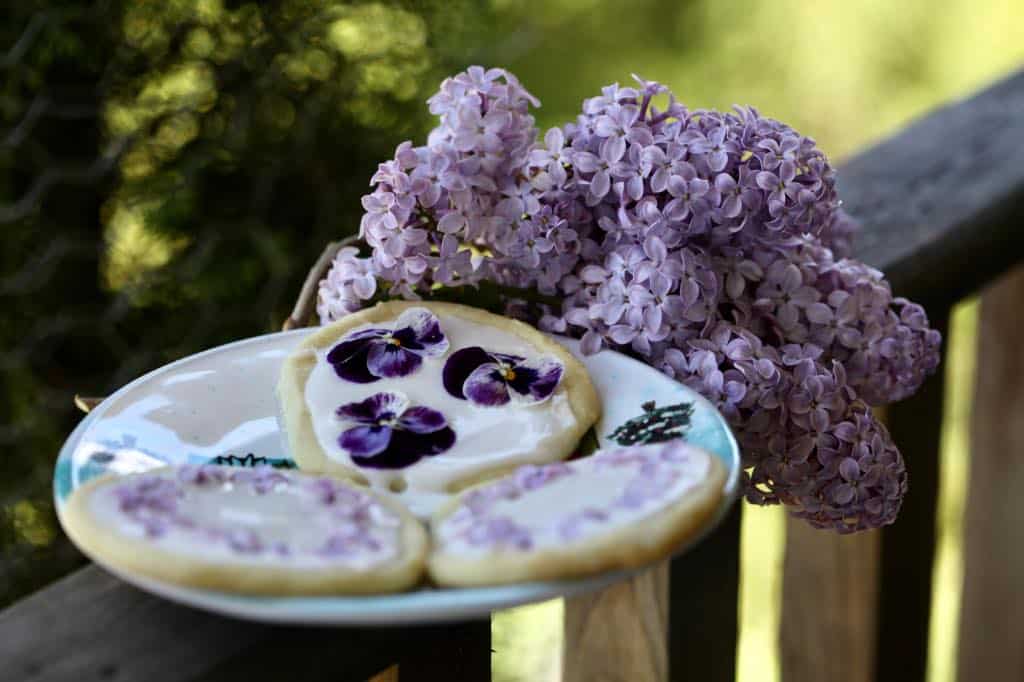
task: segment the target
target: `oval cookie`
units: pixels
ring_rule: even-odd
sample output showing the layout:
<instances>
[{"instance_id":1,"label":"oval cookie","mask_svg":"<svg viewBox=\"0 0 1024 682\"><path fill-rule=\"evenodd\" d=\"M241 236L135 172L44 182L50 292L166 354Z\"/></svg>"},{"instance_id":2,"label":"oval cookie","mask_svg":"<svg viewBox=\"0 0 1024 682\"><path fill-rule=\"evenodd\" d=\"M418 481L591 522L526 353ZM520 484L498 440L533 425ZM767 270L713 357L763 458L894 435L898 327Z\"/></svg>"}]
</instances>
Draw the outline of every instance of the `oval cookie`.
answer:
<instances>
[{"instance_id":1,"label":"oval cookie","mask_svg":"<svg viewBox=\"0 0 1024 682\"><path fill-rule=\"evenodd\" d=\"M86 554L111 567L182 585L243 593L286 594L372 593L397 591L414 585L421 577L428 539L420 523L398 505L338 480L264 467L251 469L204 465L185 465L123 476L108 476L90 481L73 492L62 518L67 533Z\"/></svg>"},{"instance_id":2,"label":"oval cookie","mask_svg":"<svg viewBox=\"0 0 1024 682\"><path fill-rule=\"evenodd\" d=\"M433 551L428 561L428 573L437 584L447 586L472 586L575 577L611 570L638 567L666 557L697 530L716 507L722 495L727 470L717 458L678 439L667 443L604 450L584 459L541 466L525 466L500 479L464 492L438 513L432 523Z\"/></svg>"},{"instance_id":3,"label":"oval cookie","mask_svg":"<svg viewBox=\"0 0 1024 682\"><path fill-rule=\"evenodd\" d=\"M416 514L425 518L459 489L527 463L546 463L566 458L600 415L598 396L582 364L563 347L528 325L466 306L432 302L387 302L344 318L305 338L283 364L278 390L282 413L282 426L293 458L302 469L347 476L381 491L401 492L401 500Z\"/></svg>"}]
</instances>

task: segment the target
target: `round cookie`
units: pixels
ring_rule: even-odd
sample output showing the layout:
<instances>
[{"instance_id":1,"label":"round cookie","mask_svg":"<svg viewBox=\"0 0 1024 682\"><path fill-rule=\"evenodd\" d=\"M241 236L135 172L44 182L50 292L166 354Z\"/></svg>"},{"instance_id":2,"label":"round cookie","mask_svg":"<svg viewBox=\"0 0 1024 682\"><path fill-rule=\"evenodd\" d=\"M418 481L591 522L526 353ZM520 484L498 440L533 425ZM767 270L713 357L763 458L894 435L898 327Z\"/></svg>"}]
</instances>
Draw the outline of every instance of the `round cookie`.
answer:
<instances>
[{"instance_id":1,"label":"round cookie","mask_svg":"<svg viewBox=\"0 0 1024 682\"><path fill-rule=\"evenodd\" d=\"M565 579L612 570L634 568L665 558L698 530L720 502L727 469L716 457L677 439L666 443L603 450L583 459L540 466L525 466L500 479L466 491L439 511L432 522L433 550L428 560L428 573L439 586L478 586L538 580Z\"/></svg>"},{"instance_id":2,"label":"round cookie","mask_svg":"<svg viewBox=\"0 0 1024 682\"><path fill-rule=\"evenodd\" d=\"M456 491L528 463L546 463L566 458L600 415L600 401L584 367L567 349L528 325L474 308L450 303L392 301L354 313L306 337L284 362L278 386L282 427L290 453L301 469L346 477L384 492L400 493L402 501L416 515L427 518Z\"/></svg>"},{"instance_id":3,"label":"round cookie","mask_svg":"<svg viewBox=\"0 0 1024 682\"><path fill-rule=\"evenodd\" d=\"M253 594L362 594L398 591L415 585L421 577L428 543L424 527L398 504L336 479L262 467L252 469L204 465L183 465L123 476L105 476L88 482L74 491L61 518L68 535L90 557L115 569L192 587Z\"/></svg>"}]
</instances>

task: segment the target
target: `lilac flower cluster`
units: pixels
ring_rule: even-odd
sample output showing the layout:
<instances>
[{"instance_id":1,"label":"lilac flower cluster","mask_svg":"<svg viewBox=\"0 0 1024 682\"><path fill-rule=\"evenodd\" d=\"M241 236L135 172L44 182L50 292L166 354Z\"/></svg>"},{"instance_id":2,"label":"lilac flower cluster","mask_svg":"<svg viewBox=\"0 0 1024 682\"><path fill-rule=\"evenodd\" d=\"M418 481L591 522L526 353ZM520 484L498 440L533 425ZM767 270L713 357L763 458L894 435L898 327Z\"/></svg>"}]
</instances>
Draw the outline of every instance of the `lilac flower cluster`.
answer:
<instances>
[{"instance_id":1,"label":"lilac flower cluster","mask_svg":"<svg viewBox=\"0 0 1024 682\"><path fill-rule=\"evenodd\" d=\"M366 260L344 252L321 287L320 314L324 323L362 306L380 286L408 299L428 295L434 285L456 286L484 281L556 297L560 303L529 303L530 295L510 293L506 313L535 323L544 330L580 338L585 353L608 347L628 352L699 390L723 411L744 442L750 501L785 504L812 523L846 532L891 523L906 485L901 456L868 408L909 396L938 365L940 340L920 306L894 296L881 273L849 257L856 223L839 208L834 169L813 140L749 107L727 112L688 109L660 84L637 78L637 87L609 86L585 102L576 121L549 131L538 141L528 106L537 102L506 71L475 68L445 81L429 105L441 121L423 148L404 143L374 177L361 232L374 254ZM662 111L654 99L668 99Z\"/></svg>"},{"instance_id":2,"label":"lilac flower cluster","mask_svg":"<svg viewBox=\"0 0 1024 682\"><path fill-rule=\"evenodd\" d=\"M816 526L846 532L878 527L894 521L907 484L903 461L882 424L878 422L850 382L844 364L835 359L825 360L822 349L812 344L767 345L749 330L727 322L720 322L702 338L690 343L691 354L673 348L666 352L661 369L710 398L736 428L747 470L747 497L752 503L790 505L792 513Z\"/></svg>"}]
</instances>

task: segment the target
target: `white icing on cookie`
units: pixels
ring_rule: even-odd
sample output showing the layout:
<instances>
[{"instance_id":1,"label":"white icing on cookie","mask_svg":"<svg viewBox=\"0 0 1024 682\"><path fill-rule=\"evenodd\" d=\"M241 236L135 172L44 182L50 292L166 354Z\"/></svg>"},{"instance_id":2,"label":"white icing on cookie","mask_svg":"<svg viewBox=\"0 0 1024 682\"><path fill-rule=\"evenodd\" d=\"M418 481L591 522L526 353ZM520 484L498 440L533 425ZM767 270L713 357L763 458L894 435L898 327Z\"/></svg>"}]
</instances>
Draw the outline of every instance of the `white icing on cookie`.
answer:
<instances>
[{"instance_id":1,"label":"white icing on cookie","mask_svg":"<svg viewBox=\"0 0 1024 682\"><path fill-rule=\"evenodd\" d=\"M297 569L322 569L331 565L353 570L371 569L397 558L401 519L366 493L336 480L261 467L253 469L192 465L129 476L101 487L89 498L87 510L98 524L116 534L188 558L245 566L279 565Z\"/></svg>"},{"instance_id":2,"label":"white icing on cookie","mask_svg":"<svg viewBox=\"0 0 1024 682\"><path fill-rule=\"evenodd\" d=\"M542 402L531 404L515 401L496 407L482 406L450 394L443 386L443 369L448 358L461 349L478 346L488 351L518 356L529 362L543 359L546 355L513 333L442 312L437 316L448 345L445 355L423 357L417 369L409 375L358 383L342 379L327 358L333 346L316 349L316 362L305 385L305 399L318 443L328 457L357 469L376 490L385 491L399 478L405 487L399 498L416 515L427 516L448 497L450 485L498 468L513 466L542 457L559 435L579 425L562 385ZM339 443L342 433L352 427L352 423L338 418L335 413L339 406L361 401L382 392L401 396L407 406L422 406L440 412L455 435L455 441L441 453L424 457L404 468L386 469L359 466ZM347 332L343 338L349 338L363 330L394 327L396 320L388 322L366 324Z\"/></svg>"},{"instance_id":3,"label":"white icing on cookie","mask_svg":"<svg viewBox=\"0 0 1024 682\"><path fill-rule=\"evenodd\" d=\"M585 542L643 520L677 502L708 479L711 469L710 455L679 440L666 443L604 450L584 459L541 466L525 466L499 480L466 493L455 508L435 525L434 536L439 549L450 554L478 555L496 551L533 551Z\"/></svg>"}]
</instances>

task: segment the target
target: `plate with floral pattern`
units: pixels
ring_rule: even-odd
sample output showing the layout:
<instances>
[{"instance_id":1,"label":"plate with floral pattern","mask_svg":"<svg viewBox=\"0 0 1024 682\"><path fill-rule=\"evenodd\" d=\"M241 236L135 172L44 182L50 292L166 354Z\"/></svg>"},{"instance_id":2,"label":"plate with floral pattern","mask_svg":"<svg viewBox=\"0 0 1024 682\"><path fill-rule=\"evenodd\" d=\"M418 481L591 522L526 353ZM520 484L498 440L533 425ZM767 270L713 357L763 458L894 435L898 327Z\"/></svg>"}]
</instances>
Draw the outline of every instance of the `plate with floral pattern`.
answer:
<instances>
[{"instance_id":1,"label":"plate with floral pattern","mask_svg":"<svg viewBox=\"0 0 1024 682\"><path fill-rule=\"evenodd\" d=\"M106 399L84 418L64 444L55 467L54 494L59 517L71 492L88 480L107 473L126 474L173 464L208 462L236 466L267 464L288 469L295 466L282 444L275 389L282 361L311 330L305 329L260 336L228 344L176 361L136 379ZM306 624L368 625L407 624L461 620L485 616L494 610L596 590L628 576L630 572L606 573L580 580L537 582L491 587L452 589L423 588L408 592L367 596L252 596L189 588L103 566L135 586L180 603L236 617L267 622ZM676 551L679 555L717 525L739 493L740 462L737 444L721 415L701 396L650 367L610 349L584 358L575 340L556 339L583 360L601 399L604 414L593 430L600 446L636 444L682 438L718 456L729 470L719 508L695 537Z\"/></svg>"}]
</instances>

